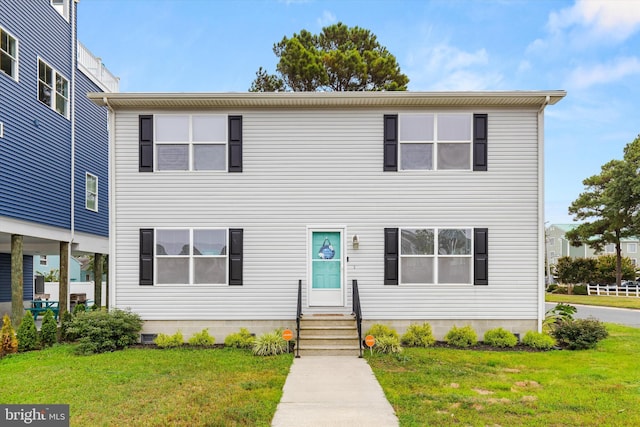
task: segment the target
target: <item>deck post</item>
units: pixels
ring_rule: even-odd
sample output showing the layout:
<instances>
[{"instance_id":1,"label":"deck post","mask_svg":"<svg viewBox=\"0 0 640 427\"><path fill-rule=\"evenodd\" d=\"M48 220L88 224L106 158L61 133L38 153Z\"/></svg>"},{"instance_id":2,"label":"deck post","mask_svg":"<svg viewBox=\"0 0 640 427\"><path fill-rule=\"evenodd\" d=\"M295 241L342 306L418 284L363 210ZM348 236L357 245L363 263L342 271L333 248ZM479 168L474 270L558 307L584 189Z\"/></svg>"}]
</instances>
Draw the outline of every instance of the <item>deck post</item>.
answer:
<instances>
[{"instance_id":1,"label":"deck post","mask_svg":"<svg viewBox=\"0 0 640 427\"><path fill-rule=\"evenodd\" d=\"M24 290L23 239L23 235L11 235L11 286L12 304L11 317L12 323L16 328L19 326L24 315Z\"/></svg>"}]
</instances>

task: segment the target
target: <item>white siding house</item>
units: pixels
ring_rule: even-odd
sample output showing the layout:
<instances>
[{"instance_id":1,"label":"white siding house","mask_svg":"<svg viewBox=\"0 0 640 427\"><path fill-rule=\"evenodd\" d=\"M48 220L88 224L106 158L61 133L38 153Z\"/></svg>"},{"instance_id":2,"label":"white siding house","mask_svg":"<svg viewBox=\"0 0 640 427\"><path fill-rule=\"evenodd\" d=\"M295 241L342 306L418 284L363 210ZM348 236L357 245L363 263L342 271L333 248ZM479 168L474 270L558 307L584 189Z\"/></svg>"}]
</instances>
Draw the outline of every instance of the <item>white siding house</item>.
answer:
<instances>
[{"instance_id":1,"label":"white siding house","mask_svg":"<svg viewBox=\"0 0 640 427\"><path fill-rule=\"evenodd\" d=\"M147 333L182 331L187 336L208 326L219 342L229 333L246 326L256 332L295 324L299 280L302 284L303 313L352 313L352 281L357 280L365 325L381 321L402 330L413 321L429 321L440 339L452 325L472 325L479 333L500 325L518 334L538 329L544 312L543 109L565 97L564 91L506 92L232 93L188 94L89 94L93 102L111 108L110 307L129 308L143 317Z\"/></svg>"}]
</instances>

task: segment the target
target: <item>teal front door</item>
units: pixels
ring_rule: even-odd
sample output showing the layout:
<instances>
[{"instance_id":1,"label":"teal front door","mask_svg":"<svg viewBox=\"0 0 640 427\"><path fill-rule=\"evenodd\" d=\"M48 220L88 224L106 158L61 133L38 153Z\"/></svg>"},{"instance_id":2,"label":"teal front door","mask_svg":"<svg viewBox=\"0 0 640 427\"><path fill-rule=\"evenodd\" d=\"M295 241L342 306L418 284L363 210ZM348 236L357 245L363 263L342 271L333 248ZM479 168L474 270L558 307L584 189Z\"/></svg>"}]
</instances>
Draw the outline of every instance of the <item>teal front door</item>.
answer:
<instances>
[{"instance_id":1,"label":"teal front door","mask_svg":"<svg viewBox=\"0 0 640 427\"><path fill-rule=\"evenodd\" d=\"M344 306L344 260L343 239L344 231L340 229L310 229L309 234L309 281L310 285L309 294L309 306Z\"/></svg>"}]
</instances>

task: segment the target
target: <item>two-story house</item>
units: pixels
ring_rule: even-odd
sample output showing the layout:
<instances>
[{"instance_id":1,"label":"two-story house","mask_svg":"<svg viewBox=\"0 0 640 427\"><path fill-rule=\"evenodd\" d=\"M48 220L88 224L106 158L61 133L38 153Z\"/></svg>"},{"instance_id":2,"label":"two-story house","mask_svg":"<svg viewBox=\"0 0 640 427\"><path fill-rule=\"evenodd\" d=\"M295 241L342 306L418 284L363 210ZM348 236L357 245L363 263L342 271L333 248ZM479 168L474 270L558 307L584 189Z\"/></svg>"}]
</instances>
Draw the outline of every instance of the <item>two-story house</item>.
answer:
<instances>
[{"instance_id":1,"label":"two-story house","mask_svg":"<svg viewBox=\"0 0 640 427\"><path fill-rule=\"evenodd\" d=\"M107 108L95 105L85 96L89 92L112 92L118 90L118 80L109 73L99 60L76 40L76 0L44 0L18 1L0 0L0 315L11 312L15 323L21 319L25 302L33 298L33 255L60 254L61 282L68 282L68 267L70 254L108 254L108 149ZM60 296L50 296L66 306L66 286L61 286Z\"/></svg>"},{"instance_id":2,"label":"two-story house","mask_svg":"<svg viewBox=\"0 0 640 427\"><path fill-rule=\"evenodd\" d=\"M544 315L543 110L566 96L564 91L511 91L495 92L196 93L135 93L89 94L90 100L111 110L110 158L112 167L110 239L111 307L130 308L145 320L144 333L192 333L208 327L219 341L242 326L258 333L280 326L295 326L299 283L303 316L352 313L352 286L357 282L365 327L379 321L403 331L410 323L429 321L440 339L452 326L470 324L480 333L500 325L515 333L537 330Z\"/></svg>"}]
</instances>

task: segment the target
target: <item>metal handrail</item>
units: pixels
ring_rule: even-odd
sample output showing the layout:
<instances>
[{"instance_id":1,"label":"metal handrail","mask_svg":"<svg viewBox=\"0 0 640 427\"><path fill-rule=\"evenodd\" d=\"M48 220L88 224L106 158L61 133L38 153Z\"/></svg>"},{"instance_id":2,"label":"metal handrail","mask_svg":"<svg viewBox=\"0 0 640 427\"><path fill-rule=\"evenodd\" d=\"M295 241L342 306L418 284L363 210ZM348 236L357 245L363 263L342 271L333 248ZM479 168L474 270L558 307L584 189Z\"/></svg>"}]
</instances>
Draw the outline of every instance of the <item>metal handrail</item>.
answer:
<instances>
[{"instance_id":1,"label":"metal handrail","mask_svg":"<svg viewBox=\"0 0 640 427\"><path fill-rule=\"evenodd\" d=\"M352 282L352 290L353 294L352 296L353 308L353 312L356 318L357 326L358 337L359 347L359 357L362 358L363 356L362 333L362 314L359 293L357 281L355 278Z\"/></svg>"},{"instance_id":2,"label":"metal handrail","mask_svg":"<svg viewBox=\"0 0 640 427\"><path fill-rule=\"evenodd\" d=\"M296 322L297 337L296 338L296 354L295 358L300 358L299 350L300 348L300 324L302 316L302 280L299 280L298 287L297 309Z\"/></svg>"}]
</instances>

